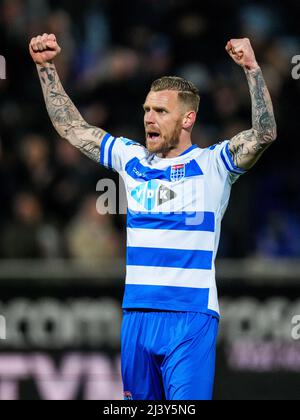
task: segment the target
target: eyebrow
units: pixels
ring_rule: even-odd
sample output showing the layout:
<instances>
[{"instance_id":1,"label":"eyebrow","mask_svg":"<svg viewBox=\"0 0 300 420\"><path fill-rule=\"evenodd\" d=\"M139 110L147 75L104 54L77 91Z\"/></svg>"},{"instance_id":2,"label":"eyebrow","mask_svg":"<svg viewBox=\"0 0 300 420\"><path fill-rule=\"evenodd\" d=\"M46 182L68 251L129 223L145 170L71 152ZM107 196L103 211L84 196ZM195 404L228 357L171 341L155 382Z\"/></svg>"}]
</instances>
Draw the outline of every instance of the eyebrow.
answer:
<instances>
[{"instance_id":1,"label":"eyebrow","mask_svg":"<svg viewBox=\"0 0 300 420\"><path fill-rule=\"evenodd\" d=\"M170 111L166 108L162 106L152 106L152 108L156 111L164 111L168 112ZM150 106L145 104L143 104L143 109L145 110L150 108Z\"/></svg>"}]
</instances>

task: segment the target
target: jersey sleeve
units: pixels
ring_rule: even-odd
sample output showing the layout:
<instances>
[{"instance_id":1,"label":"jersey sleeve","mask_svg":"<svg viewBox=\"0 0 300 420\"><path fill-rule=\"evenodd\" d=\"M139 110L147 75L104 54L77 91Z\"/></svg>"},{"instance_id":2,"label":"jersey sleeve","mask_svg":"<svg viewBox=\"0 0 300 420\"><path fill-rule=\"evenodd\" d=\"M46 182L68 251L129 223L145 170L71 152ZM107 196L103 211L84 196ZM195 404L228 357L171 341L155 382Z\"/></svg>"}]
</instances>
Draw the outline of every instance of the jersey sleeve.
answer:
<instances>
[{"instance_id":1,"label":"jersey sleeve","mask_svg":"<svg viewBox=\"0 0 300 420\"><path fill-rule=\"evenodd\" d=\"M100 164L108 168L120 173L124 171L126 165L131 159L136 158L141 159L147 155L147 149L140 144L129 139L122 137L115 138L109 134L106 134L101 143L100 152Z\"/></svg>"},{"instance_id":2,"label":"jersey sleeve","mask_svg":"<svg viewBox=\"0 0 300 420\"><path fill-rule=\"evenodd\" d=\"M231 154L229 150L229 142L230 141L226 140L210 147L209 148L210 151L212 164L215 165L220 175L227 177L232 184L237 181L239 177L247 172L246 170L237 167L234 162L232 158Z\"/></svg>"}]
</instances>

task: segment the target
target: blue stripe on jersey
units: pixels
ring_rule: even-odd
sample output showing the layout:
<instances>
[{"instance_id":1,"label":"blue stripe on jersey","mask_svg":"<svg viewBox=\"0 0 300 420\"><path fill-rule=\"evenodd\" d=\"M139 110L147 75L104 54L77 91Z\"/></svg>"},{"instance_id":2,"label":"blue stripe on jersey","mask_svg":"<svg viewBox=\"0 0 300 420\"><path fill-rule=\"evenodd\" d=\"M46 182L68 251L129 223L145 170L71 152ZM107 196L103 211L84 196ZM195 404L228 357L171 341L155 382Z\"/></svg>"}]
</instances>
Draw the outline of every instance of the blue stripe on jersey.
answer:
<instances>
[{"instance_id":1,"label":"blue stripe on jersey","mask_svg":"<svg viewBox=\"0 0 300 420\"><path fill-rule=\"evenodd\" d=\"M209 295L209 288L202 288L176 287L168 286L151 286L126 284L122 307L125 309L136 308L146 308L181 311L191 311L211 313L219 319L219 314L216 312L208 309Z\"/></svg>"},{"instance_id":2,"label":"blue stripe on jersey","mask_svg":"<svg viewBox=\"0 0 300 420\"><path fill-rule=\"evenodd\" d=\"M200 231L215 232L215 217L213 212L189 212L175 213L171 212L169 213L139 212L135 212L128 209L127 218L127 227L131 228L152 229L168 230L189 231Z\"/></svg>"},{"instance_id":3,"label":"blue stripe on jersey","mask_svg":"<svg viewBox=\"0 0 300 420\"><path fill-rule=\"evenodd\" d=\"M105 156L105 149L107 141L108 141L111 136L111 135L107 133L104 137L101 142L100 153L100 163L101 165L105 165L105 160L104 162Z\"/></svg>"},{"instance_id":4,"label":"blue stripe on jersey","mask_svg":"<svg viewBox=\"0 0 300 420\"><path fill-rule=\"evenodd\" d=\"M197 269L210 270L212 269L213 253L212 251L186 250L175 249L157 248L133 247L127 247L127 265L159 267L170 267L186 269Z\"/></svg>"},{"instance_id":5,"label":"blue stripe on jersey","mask_svg":"<svg viewBox=\"0 0 300 420\"><path fill-rule=\"evenodd\" d=\"M148 181L153 179L171 181L171 170L172 164L165 170L154 169L145 166L141 164L138 158L133 158L125 165L125 170L129 176L136 180L141 181ZM193 160L185 164L185 178L203 175L203 173L200 167L195 160Z\"/></svg>"},{"instance_id":6,"label":"blue stripe on jersey","mask_svg":"<svg viewBox=\"0 0 300 420\"><path fill-rule=\"evenodd\" d=\"M112 169L112 153L113 147L116 141L116 138L114 138L109 147L108 154L108 167Z\"/></svg>"},{"instance_id":7,"label":"blue stripe on jersey","mask_svg":"<svg viewBox=\"0 0 300 420\"><path fill-rule=\"evenodd\" d=\"M228 141L226 145L221 151L221 157L225 166L229 172L240 175L245 173L247 171L237 168L239 167L236 167L232 159L229 149L229 144ZM226 155L225 153L226 151Z\"/></svg>"},{"instance_id":8,"label":"blue stripe on jersey","mask_svg":"<svg viewBox=\"0 0 300 420\"><path fill-rule=\"evenodd\" d=\"M197 145L193 145L190 147L185 151L181 154L178 156L182 156L199 147Z\"/></svg>"},{"instance_id":9,"label":"blue stripe on jersey","mask_svg":"<svg viewBox=\"0 0 300 420\"><path fill-rule=\"evenodd\" d=\"M229 141L226 145L225 150L228 157L228 159L233 169L237 172L243 174L247 171L241 168L238 168L235 164L232 158L229 148Z\"/></svg>"},{"instance_id":10,"label":"blue stripe on jersey","mask_svg":"<svg viewBox=\"0 0 300 420\"><path fill-rule=\"evenodd\" d=\"M225 157L224 150L223 148L221 151L221 157L226 168L229 172L236 174L240 174L240 173L233 170L229 165Z\"/></svg>"}]
</instances>

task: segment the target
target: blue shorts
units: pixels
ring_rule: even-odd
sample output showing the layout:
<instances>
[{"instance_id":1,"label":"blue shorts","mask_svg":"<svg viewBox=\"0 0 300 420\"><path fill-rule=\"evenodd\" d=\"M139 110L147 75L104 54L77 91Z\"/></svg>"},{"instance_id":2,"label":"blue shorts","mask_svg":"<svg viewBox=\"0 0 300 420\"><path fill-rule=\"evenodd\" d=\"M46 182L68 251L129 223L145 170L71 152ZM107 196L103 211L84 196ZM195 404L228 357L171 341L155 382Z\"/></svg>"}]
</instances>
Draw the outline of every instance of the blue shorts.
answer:
<instances>
[{"instance_id":1,"label":"blue shorts","mask_svg":"<svg viewBox=\"0 0 300 420\"><path fill-rule=\"evenodd\" d=\"M217 334L219 320L213 316L202 313L190 312L146 311L125 310L123 319L121 337L121 365L125 399L142 400L212 400L213 391Z\"/></svg>"}]
</instances>

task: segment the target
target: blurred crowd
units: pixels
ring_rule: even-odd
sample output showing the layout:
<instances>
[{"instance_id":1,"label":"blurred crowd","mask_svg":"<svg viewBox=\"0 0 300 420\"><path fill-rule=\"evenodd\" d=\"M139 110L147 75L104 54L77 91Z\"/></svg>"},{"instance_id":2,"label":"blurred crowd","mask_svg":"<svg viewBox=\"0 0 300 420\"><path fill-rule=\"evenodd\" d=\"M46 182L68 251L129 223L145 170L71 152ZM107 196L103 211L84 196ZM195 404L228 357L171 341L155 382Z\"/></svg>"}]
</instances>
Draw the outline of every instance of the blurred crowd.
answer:
<instances>
[{"instance_id":1,"label":"blurred crowd","mask_svg":"<svg viewBox=\"0 0 300 420\"><path fill-rule=\"evenodd\" d=\"M163 75L179 75L191 80L200 88L201 100L198 122L194 130L193 141L201 147L206 147L251 127L251 107L247 83L243 71L226 55L225 46L229 38L250 37L272 96L278 127L278 139L250 173L242 177L234 187L230 207L223 224L223 232L219 255L223 257L271 256L300 257L300 213L299 138L298 133L299 119L300 81L292 79L292 57L300 54L299 4L298 0L274 1L216 1L202 2L191 0L95 0L77 1L65 0L1 0L0 5L0 54L6 58L7 79L0 82L0 258L78 258L83 260L96 259L100 262L112 257L125 255L125 216L100 215L96 209L96 185L99 179L110 177L117 181L116 175L90 161L57 136L47 115L35 67L28 53L28 42L36 34L54 33L62 49L56 65L64 87L86 120L91 124L102 127L116 136L122 135L144 143L142 104L152 81Z\"/></svg>"}]
</instances>

